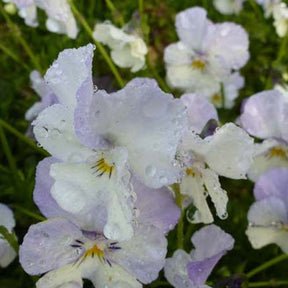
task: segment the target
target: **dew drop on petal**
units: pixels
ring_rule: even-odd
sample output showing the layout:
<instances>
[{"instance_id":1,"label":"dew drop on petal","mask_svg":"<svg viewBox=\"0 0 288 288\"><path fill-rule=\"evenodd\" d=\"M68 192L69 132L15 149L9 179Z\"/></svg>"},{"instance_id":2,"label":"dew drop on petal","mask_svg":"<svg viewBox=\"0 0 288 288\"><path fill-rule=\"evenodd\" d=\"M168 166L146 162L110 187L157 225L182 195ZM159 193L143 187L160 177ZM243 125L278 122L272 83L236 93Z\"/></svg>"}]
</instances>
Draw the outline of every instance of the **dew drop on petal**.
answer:
<instances>
[{"instance_id":1,"label":"dew drop on petal","mask_svg":"<svg viewBox=\"0 0 288 288\"><path fill-rule=\"evenodd\" d=\"M226 212L218 217L221 217L219 218L223 220L227 219L228 215L228 213Z\"/></svg>"}]
</instances>

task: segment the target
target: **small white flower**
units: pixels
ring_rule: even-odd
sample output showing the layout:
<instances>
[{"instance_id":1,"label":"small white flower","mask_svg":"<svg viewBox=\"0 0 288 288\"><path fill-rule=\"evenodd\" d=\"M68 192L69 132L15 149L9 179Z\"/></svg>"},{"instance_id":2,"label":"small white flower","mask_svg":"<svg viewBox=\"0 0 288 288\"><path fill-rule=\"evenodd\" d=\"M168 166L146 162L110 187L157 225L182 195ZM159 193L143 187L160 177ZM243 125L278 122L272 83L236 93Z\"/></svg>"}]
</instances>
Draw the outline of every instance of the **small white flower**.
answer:
<instances>
[{"instance_id":1,"label":"small white flower","mask_svg":"<svg viewBox=\"0 0 288 288\"><path fill-rule=\"evenodd\" d=\"M288 26L288 9L287 5L283 2L274 6L273 13L274 20L273 24L276 29L276 33L277 33L279 37L283 37L287 34Z\"/></svg>"},{"instance_id":2,"label":"small white flower","mask_svg":"<svg viewBox=\"0 0 288 288\"><path fill-rule=\"evenodd\" d=\"M148 50L146 45L142 38L135 34L130 34L126 33L123 29L120 29L108 22L103 23L95 25L93 36L96 40L108 46L111 50L111 56L113 60L119 67L126 68L131 68L131 72L136 72L144 68L145 64L145 55L147 54Z\"/></svg>"},{"instance_id":3,"label":"small white flower","mask_svg":"<svg viewBox=\"0 0 288 288\"><path fill-rule=\"evenodd\" d=\"M242 10L243 2L246 0L214 0L213 3L215 7L220 13L225 14L237 14Z\"/></svg>"}]
</instances>

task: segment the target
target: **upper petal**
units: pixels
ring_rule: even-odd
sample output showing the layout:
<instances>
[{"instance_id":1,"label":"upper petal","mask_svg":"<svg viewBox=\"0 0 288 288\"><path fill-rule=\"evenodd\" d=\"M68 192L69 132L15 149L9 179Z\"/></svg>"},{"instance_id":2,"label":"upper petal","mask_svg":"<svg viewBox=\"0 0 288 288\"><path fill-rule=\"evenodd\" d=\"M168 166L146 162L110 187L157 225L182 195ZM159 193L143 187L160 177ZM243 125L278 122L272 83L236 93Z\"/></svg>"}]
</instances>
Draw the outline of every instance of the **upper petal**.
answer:
<instances>
[{"instance_id":1,"label":"upper petal","mask_svg":"<svg viewBox=\"0 0 288 288\"><path fill-rule=\"evenodd\" d=\"M6 205L1 203L0 204L0 225L3 226L11 233L13 228L15 227L15 221L12 210Z\"/></svg>"},{"instance_id":2,"label":"upper petal","mask_svg":"<svg viewBox=\"0 0 288 288\"><path fill-rule=\"evenodd\" d=\"M205 9L198 7L194 7L185 10L177 14L176 19L176 29L180 40L186 44L193 49L200 52L203 48L203 42L210 24L206 17L207 13Z\"/></svg>"},{"instance_id":3,"label":"upper petal","mask_svg":"<svg viewBox=\"0 0 288 288\"><path fill-rule=\"evenodd\" d=\"M174 165L175 156L178 144L186 128L187 121L185 108L181 101L173 98L172 96L161 91L154 80L137 78L127 84L125 88L117 92L108 95L102 91L98 91L93 98L89 97L79 99L79 105L76 110L75 115L76 130L77 134L83 143L91 147L96 147L101 144L100 140L104 138L113 145L118 145L127 148L129 155L129 161L135 176L148 186L156 188L175 182L180 173L180 169Z\"/></svg>"},{"instance_id":4,"label":"upper petal","mask_svg":"<svg viewBox=\"0 0 288 288\"><path fill-rule=\"evenodd\" d=\"M68 107L72 110L76 107L76 95L77 91L81 86L85 86L88 92L92 94L93 93L92 70L92 64L93 52L95 47L91 44L86 45L77 49L66 49L59 54L58 58L54 61L52 65L45 74L44 78L47 83L56 95L60 103Z\"/></svg>"},{"instance_id":5,"label":"upper petal","mask_svg":"<svg viewBox=\"0 0 288 288\"><path fill-rule=\"evenodd\" d=\"M287 120L287 113L285 113L288 108L288 102L286 98L279 92L275 90L271 90L255 94L248 99L245 103L243 108L243 112L240 118L242 125L247 132L252 135L262 139L269 138L278 138L283 139L287 141L288 139L286 130L287 130L286 124Z\"/></svg>"}]
</instances>

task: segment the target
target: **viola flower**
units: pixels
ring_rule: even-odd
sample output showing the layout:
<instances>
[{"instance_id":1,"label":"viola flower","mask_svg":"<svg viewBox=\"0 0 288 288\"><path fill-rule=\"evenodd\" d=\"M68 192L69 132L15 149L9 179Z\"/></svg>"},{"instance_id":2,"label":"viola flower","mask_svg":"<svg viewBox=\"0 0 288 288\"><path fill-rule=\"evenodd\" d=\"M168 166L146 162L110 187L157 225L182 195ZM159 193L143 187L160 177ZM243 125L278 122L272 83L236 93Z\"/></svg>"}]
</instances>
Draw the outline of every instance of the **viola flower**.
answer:
<instances>
[{"instance_id":1,"label":"viola flower","mask_svg":"<svg viewBox=\"0 0 288 288\"><path fill-rule=\"evenodd\" d=\"M249 225L246 231L249 240L255 249L259 249L269 244L275 243L282 249L284 253L288 253L288 245L287 241L288 231L288 195L287 191L288 179L288 168L279 168L267 172L259 177L255 185L254 194L256 201L249 209L248 216Z\"/></svg>"},{"instance_id":2,"label":"viola flower","mask_svg":"<svg viewBox=\"0 0 288 288\"><path fill-rule=\"evenodd\" d=\"M279 37L284 37L287 35L288 27L288 8L286 4L287 3L282 2L274 6L273 12L273 16L274 20L273 24L276 29L276 32Z\"/></svg>"},{"instance_id":3,"label":"viola flower","mask_svg":"<svg viewBox=\"0 0 288 288\"><path fill-rule=\"evenodd\" d=\"M6 268L15 258L16 256L17 255L15 251L6 240L2 237L1 232L0 234L0 267ZM0 203L0 226L4 226L7 229L9 233L12 233L13 229L15 226L15 222L14 218L13 213L6 205Z\"/></svg>"},{"instance_id":4,"label":"viola flower","mask_svg":"<svg viewBox=\"0 0 288 288\"><path fill-rule=\"evenodd\" d=\"M189 254L179 248L174 254L172 258L166 259L166 263L164 269L166 279L176 288L198 288L211 287L204 284L217 263L227 251L231 250L234 245L234 241L233 237L215 225L211 225L204 227L192 235L191 241L195 248Z\"/></svg>"},{"instance_id":5,"label":"viola flower","mask_svg":"<svg viewBox=\"0 0 288 288\"><path fill-rule=\"evenodd\" d=\"M243 7L243 2L246 0L214 0L213 3L217 11L218 10L220 13L225 14L237 14L241 11Z\"/></svg>"},{"instance_id":6,"label":"viola flower","mask_svg":"<svg viewBox=\"0 0 288 288\"><path fill-rule=\"evenodd\" d=\"M26 112L25 117L26 121L31 121L35 119L39 114L42 111L46 108L56 103L57 103L57 98L56 96L45 82L41 75L38 71L35 70L30 73L30 82L31 80L33 90L36 92L39 97L40 97L41 101L37 102Z\"/></svg>"},{"instance_id":7,"label":"viola flower","mask_svg":"<svg viewBox=\"0 0 288 288\"><path fill-rule=\"evenodd\" d=\"M35 284L39 288L53 288L69 284L73 287L82 287L82 278L87 278L97 287L142 287L141 283L147 284L158 277L158 272L164 267L167 244L164 234L173 229L178 220L180 213L168 188L162 188L157 190L149 189L135 179L133 179L134 186L137 193L136 209L138 214L135 232L132 238L127 241L116 241L106 238L103 234L103 227L107 216L101 207L87 212L84 217L67 212L60 207L52 196L51 190L54 180L49 174L50 167L56 160L52 158L47 158L39 163L37 170L36 186L34 192L34 199L40 210L47 217L55 217L31 226L20 248L20 262L26 272L32 275L47 273ZM90 200L90 205L97 205L94 199Z\"/></svg>"},{"instance_id":8,"label":"viola flower","mask_svg":"<svg viewBox=\"0 0 288 288\"><path fill-rule=\"evenodd\" d=\"M184 195L184 208L193 203L196 209L192 219L189 220L194 223L209 223L213 222L213 218L206 200L208 194L215 206L218 217L225 219L227 215L226 207L228 200L226 191L222 189L219 180L219 176L222 176L234 179L245 179L247 171L252 163L252 159L254 152L254 148L253 139L243 130L232 123L228 123L219 128L214 127L213 131L205 135L201 132L208 121L214 119L217 124L218 118L216 109L206 100L196 95L190 94L186 94L181 97L181 99L187 107L189 120L189 129L184 136L179 151L179 157L182 161L182 165L186 168L186 174L182 179L180 184L181 194Z\"/></svg>"},{"instance_id":9,"label":"viola flower","mask_svg":"<svg viewBox=\"0 0 288 288\"><path fill-rule=\"evenodd\" d=\"M147 80L148 85L143 88L137 84L132 88L130 83L130 95L125 95L127 88L115 93L110 97L103 91L97 91L93 96L92 69L93 45L88 45L77 49L68 49L62 52L47 72L44 78L49 87L55 94L59 103L51 106L42 111L33 123L35 137L40 144L57 159L58 163L52 163L49 172L55 181L51 189L51 195L60 207L66 211L79 217L86 217L101 207L100 214L104 211L104 217L107 221L103 230L106 237L116 240L126 240L131 238L133 234L134 208L136 198L134 189L130 179L134 171L133 161L141 163L140 157L146 157L142 162L145 166L143 173L147 173L147 183L154 174L152 165L156 162L160 174L157 178L159 187L164 185L165 168L175 173L175 178L180 172L180 168L174 166L173 149L177 150L177 137L181 138L181 129L178 133L178 127L185 124L185 108L183 104L162 92L153 81ZM76 136L74 122L74 111L77 104L76 94L79 101L80 108L76 108L76 132L88 135L84 140L93 140L91 145L84 146ZM157 103L169 112L161 117L161 110L153 110ZM142 138L155 145L155 152L149 150ZM92 128L99 128L98 134L89 134ZM170 142L166 139L170 133L174 138ZM119 94L124 96L122 102L119 101ZM156 102L159 92L160 102ZM86 113L86 103L90 110ZM171 153L171 165L168 157ZM93 228L93 219L89 219ZM87 102L92 97L93 103ZM80 113L84 107L84 115ZM141 93L142 88L147 94ZM99 117L96 122L93 117ZM155 86L150 87L149 82ZM131 96L136 101L131 101ZM172 122L181 119L176 123ZM110 129L105 133L106 128Z\"/></svg>"},{"instance_id":10,"label":"viola flower","mask_svg":"<svg viewBox=\"0 0 288 288\"><path fill-rule=\"evenodd\" d=\"M137 72L145 67L145 56L148 52L147 46L141 37L137 35L138 34L134 32L127 34L124 29L120 29L116 27L108 21L107 22L96 24L95 26L93 36L96 40L108 46L111 50L111 57L115 64L122 68L131 68L131 72Z\"/></svg>"},{"instance_id":11,"label":"viola flower","mask_svg":"<svg viewBox=\"0 0 288 288\"><path fill-rule=\"evenodd\" d=\"M19 10L20 16L25 19L25 24L34 27L38 26L37 19L37 7L44 10L48 17L46 24L47 29L52 32L63 34L67 34L67 36L73 39L77 38L78 30L76 21L71 11L69 3L65 0L7 0L4 2L10 2L15 3Z\"/></svg>"},{"instance_id":12,"label":"viola flower","mask_svg":"<svg viewBox=\"0 0 288 288\"><path fill-rule=\"evenodd\" d=\"M199 7L194 7L177 14L176 19L176 28L180 41L170 45L165 49L164 58L166 64L168 84L173 88L178 88L187 92L195 92L209 98L220 91L223 80L231 74L232 69L237 70L244 66L249 57L248 48L248 37L246 31L240 26L233 23L227 22L219 24L213 24L207 17L207 11Z\"/></svg>"},{"instance_id":13,"label":"viola flower","mask_svg":"<svg viewBox=\"0 0 288 288\"><path fill-rule=\"evenodd\" d=\"M251 135L264 140L263 142L257 144L255 154L256 155L255 160L247 176L254 181L256 181L260 175L269 170L279 167L288 167L287 155L288 129L287 131L288 119L288 95L282 92L282 91L277 90L263 91L252 96L243 104L242 113L240 119L242 127Z\"/></svg>"}]
</instances>

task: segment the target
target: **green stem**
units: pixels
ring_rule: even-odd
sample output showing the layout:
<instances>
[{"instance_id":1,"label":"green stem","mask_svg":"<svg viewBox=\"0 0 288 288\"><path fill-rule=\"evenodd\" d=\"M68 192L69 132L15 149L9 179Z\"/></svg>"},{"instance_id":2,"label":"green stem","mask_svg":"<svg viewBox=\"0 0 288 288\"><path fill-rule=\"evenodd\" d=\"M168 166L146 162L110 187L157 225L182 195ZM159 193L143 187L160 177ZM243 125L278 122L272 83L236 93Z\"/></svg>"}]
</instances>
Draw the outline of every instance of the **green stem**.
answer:
<instances>
[{"instance_id":1,"label":"green stem","mask_svg":"<svg viewBox=\"0 0 288 288\"><path fill-rule=\"evenodd\" d=\"M277 286L287 285L288 287L288 281L272 280L268 281L258 282L250 283L249 282L248 287L279 287Z\"/></svg>"},{"instance_id":2,"label":"green stem","mask_svg":"<svg viewBox=\"0 0 288 288\"><path fill-rule=\"evenodd\" d=\"M180 218L177 225L177 246L179 249L183 249L184 245L184 224L183 220L184 216L184 212L182 209L182 198L180 189L179 184L174 184L172 185L175 195L175 201L178 207L180 208L181 212Z\"/></svg>"},{"instance_id":3,"label":"green stem","mask_svg":"<svg viewBox=\"0 0 288 288\"><path fill-rule=\"evenodd\" d=\"M224 85L222 81L221 84L221 96L222 108L226 109L225 108L225 99L226 101L225 97L225 94Z\"/></svg>"},{"instance_id":4,"label":"green stem","mask_svg":"<svg viewBox=\"0 0 288 288\"><path fill-rule=\"evenodd\" d=\"M113 14L114 14L116 19L122 27L125 25L125 22L122 16L116 8L111 0L105 0L107 6L110 10L112 13Z\"/></svg>"},{"instance_id":5,"label":"green stem","mask_svg":"<svg viewBox=\"0 0 288 288\"><path fill-rule=\"evenodd\" d=\"M4 120L0 119L0 129L1 127L1 126L15 136L25 143L27 144L35 150L42 154L42 155L46 156L50 156L51 155L40 147L38 147L36 143L32 140L29 138L25 136L17 130L7 123Z\"/></svg>"},{"instance_id":6,"label":"green stem","mask_svg":"<svg viewBox=\"0 0 288 288\"><path fill-rule=\"evenodd\" d=\"M277 57L274 63L274 65L280 63L284 55L286 55L287 51L287 47L288 33L287 33L283 39L279 49Z\"/></svg>"},{"instance_id":7,"label":"green stem","mask_svg":"<svg viewBox=\"0 0 288 288\"><path fill-rule=\"evenodd\" d=\"M109 56L104 48L101 43L94 39L93 34L93 32L86 20L83 16L78 10L74 4L72 0L70 0L70 3L71 9L76 17L82 25L84 29L87 33L90 36L105 60L115 77L120 87L123 88L124 86L124 82L116 67Z\"/></svg>"},{"instance_id":8,"label":"green stem","mask_svg":"<svg viewBox=\"0 0 288 288\"><path fill-rule=\"evenodd\" d=\"M288 259L288 255L284 254L282 255L281 255L268 261L261 265L257 267L248 273L246 274L247 278L250 278L262 271L274 265L279 263L280 262Z\"/></svg>"},{"instance_id":9,"label":"green stem","mask_svg":"<svg viewBox=\"0 0 288 288\"><path fill-rule=\"evenodd\" d=\"M45 221L46 219L46 218L40 215L30 211L17 205L11 205L11 207L15 209L15 210L20 212L33 218L40 221Z\"/></svg>"},{"instance_id":10,"label":"green stem","mask_svg":"<svg viewBox=\"0 0 288 288\"><path fill-rule=\"evenodd\" d=\"M12 247L18 255L19 245L14 233L10 233L7 229L6 227L2 226L0 226L0 230L1 238L4 237Z\"/></svg>"},{"instance_id":11,"label":"green stem","mask_svg":"<svg viewBox=\"0 0 288 288\"><path fill-rule=\"evenodd\" d=\"M31 69L25 64L23 60L19 59L17 55L7 47L1 43L0 44L0 48L5 54L11 58L16 62L19 64L21 64L26 70L30 71Z\"/></svg>"},{"instance_id":12,"label":"green stem","mask_svg":"<svg viewBox=\"0 0 288 288\"><path fill-rule=\"evenodd\" d=\"M17 167L13 156L8 143L7 140L6 136L1 126L0 127L0 137L2 145L3 150L6 156L9 166L9 167L13 174L13 175L15 179L17 174L18 175Z\"/></svg>"},{"instance_id":13,"label":"green stem","mask_svg":"<svg viewBox=\"0 0 288 288\"><path fill-rule=\"evenodd\" d=\"M14 23L12 21L9 16L6 12L4 8L3 9L2 4L0 4L0 11L4 18L5 18L6 22L12 33L11 33L17 40L22 46L27 54L30 58L35 68L36 69L41 72L42 72L41 66L38 61L38 60L30 48L28 44L24 38L23 37L21 31L18 26Z\"/></svg>"},{"instance_id":14,"label":"green stem","mask_svg":"<svg viewBox=\"0 0 288 288\"><path fill-rule=\"evenodd\" d=\"M253 9L258 18L262 18L263 17L263 13L260 9L260 7L256 4L255 0L248 0L248 1L250 5Z\"/></svg>"}]
</instances>

